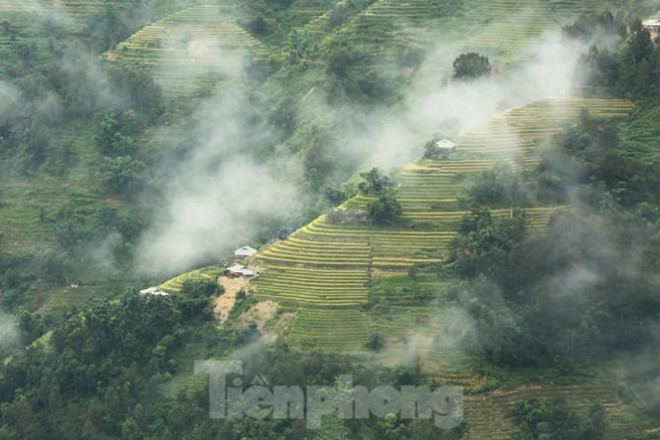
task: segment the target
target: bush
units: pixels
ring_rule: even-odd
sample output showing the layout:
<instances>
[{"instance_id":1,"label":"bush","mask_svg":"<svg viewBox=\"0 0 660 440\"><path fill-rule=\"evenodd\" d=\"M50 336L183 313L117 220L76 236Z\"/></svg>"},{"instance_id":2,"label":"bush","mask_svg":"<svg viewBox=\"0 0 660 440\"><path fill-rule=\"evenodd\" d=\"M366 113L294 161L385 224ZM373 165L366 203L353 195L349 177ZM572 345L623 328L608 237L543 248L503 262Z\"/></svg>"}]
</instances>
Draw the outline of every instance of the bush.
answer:
<instances>
[{"instance_id":1,"label":"bush","mask_svg":"<svg viewBox=\"0 0 660 440\"><path fill-rule=\"evenodd\" d=\"M393 195L386 194L381 196L376 200L368 203L367 207L367 211L372 223L381 225L397 223L398 222L403 211L400 204Z\"/></svg>"},{"instance_id":2,"label":"bush","mask_svg":"<svg viewBox=\"0 0 660 440\"><path fill-rule=\"evenodd\" d=\"M463 54L456 58L453 64L454 71L453 76L454 79L464 79L468 80L475 79L485 76L490 75L492 70L489 59L475 52L469 52L471 53Z\"/></svg>"}]
</instances>

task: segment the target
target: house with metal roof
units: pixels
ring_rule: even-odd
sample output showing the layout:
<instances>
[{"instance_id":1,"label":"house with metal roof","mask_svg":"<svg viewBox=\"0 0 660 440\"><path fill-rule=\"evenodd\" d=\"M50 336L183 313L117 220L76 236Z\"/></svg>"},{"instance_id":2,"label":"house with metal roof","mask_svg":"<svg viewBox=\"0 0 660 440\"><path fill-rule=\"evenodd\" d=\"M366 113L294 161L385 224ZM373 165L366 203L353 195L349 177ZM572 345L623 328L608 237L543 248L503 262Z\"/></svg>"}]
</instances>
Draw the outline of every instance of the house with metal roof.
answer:
<instances>
[{"instance_id":1,"label":"house with metal roof","mask_svg":"<svg viewBox=\"0 0 660 440\"><path fill-rule=\"evenodd\" d=\"M249 246L244 246L234 251L234 257L240 259L248 257L253 255L259 252L255 249Z\"/></svg>"}]
</instances>

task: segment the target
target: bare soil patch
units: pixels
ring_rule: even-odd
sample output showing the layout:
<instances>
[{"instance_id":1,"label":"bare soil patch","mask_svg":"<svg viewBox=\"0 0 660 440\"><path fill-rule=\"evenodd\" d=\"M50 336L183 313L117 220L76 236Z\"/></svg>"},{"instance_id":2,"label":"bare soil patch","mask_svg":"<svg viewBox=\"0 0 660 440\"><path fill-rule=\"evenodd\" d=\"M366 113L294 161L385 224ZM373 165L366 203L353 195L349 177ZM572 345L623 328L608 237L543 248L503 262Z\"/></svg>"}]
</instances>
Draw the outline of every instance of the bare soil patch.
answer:
<instances>
[{"instance_id":1,"label":"bare soil patch","mask_svg":"<svg viewBox=\"0 0 660 440\"><path fill-rule=\"evenodd\" d=\"M249 280L244 278L231 278L223 276L218 278L218 284L224 288L224 293L213 300L213 308L216 315L221 322L225 322L229 314L235 303L237 293L242 290L248 290L249 286Z\"/></svg>"},{"instance_id":2,"label":"bare soil patch","mask_svg":"<svg viewBox=\"0 0 660 440\"><path fill-rule=\"evenodd\" d=\"M251 307L246 312L242 314L240 320L245 327L251 323L256 323L259 330L263 330L265 324L269 321L274 318L280 305L274 301L266 300L257 303Z\"/></svg>"}]
</instances>

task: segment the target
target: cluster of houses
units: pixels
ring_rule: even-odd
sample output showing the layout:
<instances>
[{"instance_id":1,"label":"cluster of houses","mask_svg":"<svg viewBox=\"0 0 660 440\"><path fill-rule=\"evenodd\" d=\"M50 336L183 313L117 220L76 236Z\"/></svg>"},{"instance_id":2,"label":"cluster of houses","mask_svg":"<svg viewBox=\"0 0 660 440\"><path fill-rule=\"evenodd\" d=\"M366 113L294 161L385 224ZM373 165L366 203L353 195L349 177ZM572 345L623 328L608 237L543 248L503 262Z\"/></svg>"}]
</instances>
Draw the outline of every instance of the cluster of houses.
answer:
<instances>
[{"instance_id":1,"label":"cluster of houses","mask_svg":"<svg viewBox=\"0 0 660 440\"><path fill-rule=\"evenodd\" d=\"M236 262L223 270L223 275L228 277L235 278L243 277L248 278L255 278L259 276L258 273ZM257 253L257 250L249 246L245 246L238 249L233 253L235 260L242 260ZM150 287L139 291L140 295L165 296L170 295L156 287Z\"/></svg>"},{"instance_id":2,"label":"cluster of houses","mask_svg":"<svg viewBox=\"0 0 660 440\"><path fill-rule=\"evenodd\" d=\"M236 263L224 269L223 274L228 277L236 278L243 277L249 278L253 278L257 277L257 273L238 263ZM244 246L234 251L234 256L235 260L242 260L255 254L259 251L249 246Z\"/></svg>"}]
</instances>

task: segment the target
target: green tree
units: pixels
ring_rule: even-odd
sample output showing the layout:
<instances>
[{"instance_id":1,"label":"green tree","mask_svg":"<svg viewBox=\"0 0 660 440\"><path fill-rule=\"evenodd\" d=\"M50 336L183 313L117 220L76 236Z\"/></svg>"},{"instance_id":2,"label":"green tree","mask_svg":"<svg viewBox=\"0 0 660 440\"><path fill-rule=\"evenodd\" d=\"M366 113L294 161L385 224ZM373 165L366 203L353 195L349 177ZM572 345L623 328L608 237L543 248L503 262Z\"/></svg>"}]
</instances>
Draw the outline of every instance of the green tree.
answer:
<instances>
[{"instance_id":1,"label":"green tree","mask_svg":"<svg viewBox=\"0 0 660 440\"><path fill-rule=\"evenodd\" d=\"M528 400L526 401L518 402L512 411L513 420L517 428L512 438L516 440L601 440L605 429L604 412L600 405L593 405L586 414L579 414L570 410L564 400L558 400L548 403L542 403L536 400Z\"/></svg>"},{"instance_id":2,"label":"green tree","mask_svg":"<svg viewBox=\"0 0 660 440\"><path fill-rule=\"evenodd\" d=\"M453 76L454 79L459 79L470 80L486 76L491 74L492 70L489 59L485 56L479 54L474 52L462 54L456 58L453 64L454 71Z\"/></svg>"},{"instance_id":3,"label":"green tree","mask_svg":"<svg viewBox=\"0 0 660 440\"><path fill-rule=\"evenodd\" d=\"M386 176L383 173L379 168L374 167L369 172L360 173L360 177L364 180L358 184L358 188L361 193L367 195L381 195L392 186L392 181Z\"/></svg>"},{"instance_id":4,"label":"green tree","mask_svg":"<svg viewBox=\"0 0 660 440\"><path fill-rule=\"evenodd\" d=\"M376 352L380 351L384 348L385 344L384 336L380 333L375 333L370 336L369 340L365 345L369 350L376 351Z\"/></svg>"},{"instance_id":5,"label":"green tree","mask_svg":"<svg viewBox=\"0 0 660 440\"><path fill-rule=\"evenodd\" d=\"M644 60L649 60L650 57L653 50L653 45L649 31L642 26L641 22L637 21L631 26L631 33L626 47L627 61L636 64Z\"/></svg>"},{"instance_id":6,"label":"green tree","mask_svg":"<svg viewBox=\"0 0 660 440\"><path fill-rule=\"evenodd\" d=\"M120 195L130 197L136 195L143 186L145 180L144 176L145 164L128 156L121 156L119 157L111 157L105 158L101 166L101 178L106 191L111 194Z\"/></svg>"},{"instance_id":7,"label":"green tree","mask_svg":"<svg viewBox=\"0 0 660 440\"><path fill-rule=\"evenodd\" d=\"M367 208L367 212L372 223L380 225L393 224L399 222L402 212L403 212L402 207L393 195L389 194L383 194L375 200L368 203Z\"/></svg>"},{"instance_id":8,"label":"green tree","mask_svg":"<svg viewBox=\"0 0 660 440\"><path fill-rule=\"evenodd\" d=\"M134 144L133 137L137 134L139 127L137 116L133 111L127 111L122 113L111 112L104 115L99 122L94 137L99 148L104 155L113 157L122 156L131 156L134 152Z\"/></svg>"}]
</instances>

